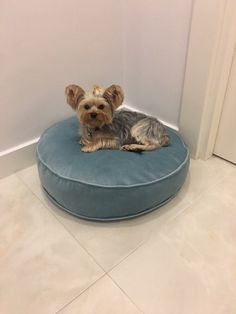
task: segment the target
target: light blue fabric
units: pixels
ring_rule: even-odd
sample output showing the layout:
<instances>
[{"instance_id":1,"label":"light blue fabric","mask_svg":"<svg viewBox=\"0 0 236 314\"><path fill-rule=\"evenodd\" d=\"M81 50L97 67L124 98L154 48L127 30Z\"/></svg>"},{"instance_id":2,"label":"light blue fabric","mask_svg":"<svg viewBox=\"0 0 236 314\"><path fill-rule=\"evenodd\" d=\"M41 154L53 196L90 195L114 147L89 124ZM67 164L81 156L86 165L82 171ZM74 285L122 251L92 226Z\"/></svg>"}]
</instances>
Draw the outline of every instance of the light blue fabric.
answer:
<instances>
[{"instance_id":1,"label":"light blue fabric","mask_svg":"<svg viewBox=\"0 0 236 314\"><path fill-rule=\"evenodd\" d=\"M76 116L55 124L45 131L41 137L37 147L37 153L38 167L41 183L48 195L58 206L71 213L86 219L99 220L112 220L130 218L154 209L171 199L181 187L184 182L189 167L189 154L188 149L178 134L171 129L167 128L171 138L171 145L152 152L135 153L111 150L101 150L94 153L82 153L79 142L78 129L79 125Z\"/></svg>"}]
</instances>

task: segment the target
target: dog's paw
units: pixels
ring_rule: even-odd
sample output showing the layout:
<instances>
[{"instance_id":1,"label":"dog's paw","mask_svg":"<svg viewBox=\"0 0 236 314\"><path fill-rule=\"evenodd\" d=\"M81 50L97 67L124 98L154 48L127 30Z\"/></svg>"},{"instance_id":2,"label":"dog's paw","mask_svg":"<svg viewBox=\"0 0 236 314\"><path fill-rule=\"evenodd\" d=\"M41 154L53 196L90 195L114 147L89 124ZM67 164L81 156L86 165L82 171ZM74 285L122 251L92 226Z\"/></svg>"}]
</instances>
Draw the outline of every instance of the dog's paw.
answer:
<instances>
[{"instance_id":1,"label":"dog's paw","mask_svg":"<svg viewBox=\"0 0 236 314\"><path fill-rule=\"evenodd\" d=\"M123 145L122 147L121 145L121 150L124 151L129 151L129 146L131 145Z\"/></svg>"},{"instance_id":2,"label":"dog's paw","mask_svg":"<svg viewBox=\"0 0 236 314\"><path fill-rule=\"evenodd\" d=\"M97 151L97 149L95 147L91 146L83 146L81 149L82 152L89 153Z\"/></svg>"},{"instance_id":3,"label":"dog's paw","mask_svg":"<svg viewBox=\"0 0 236 314\"><path fill-rule=\"evenodd\" d=\"M79 144L82 146L85 146L90 144L92 143L87 140L88 139L83 138L80 138Z\"/></svg>"},{"instance_id":4,"label":"dog's paw","mask_svg":"<svg viewBox=\"0 0 236 314\"><path fill-rule=\"evenodd\" d=\"M134 146L133 144L128 144L130 145L123 145L121 148L121 150L126 151L133 151L134 149L133 145Z\"/></svg>"},{"instance_id":5,"label":"dog's paw","mask_svg":"<svg viewBox=\"0 0 236 314\"><path fill-rule=\"evenodd\" d=\"M130 144L126 145L123 145L121 148L122 151L137 152L141 152L142 150L140 149L140 145L134 144Z\"/></svg>"}]
</instances>

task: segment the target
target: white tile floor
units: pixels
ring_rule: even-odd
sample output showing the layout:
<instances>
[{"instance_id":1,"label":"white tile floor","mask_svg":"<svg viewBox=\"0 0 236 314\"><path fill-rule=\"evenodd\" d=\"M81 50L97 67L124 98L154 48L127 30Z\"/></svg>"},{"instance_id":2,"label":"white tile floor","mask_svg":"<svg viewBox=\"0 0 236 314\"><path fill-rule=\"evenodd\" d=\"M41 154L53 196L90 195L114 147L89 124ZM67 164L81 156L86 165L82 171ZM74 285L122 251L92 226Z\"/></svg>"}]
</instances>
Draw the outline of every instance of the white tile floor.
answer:
<instances>
[{"instance_id":1,"label":"white tile floor","mask_svg":"<svg viewBox=\"0 0 236 314\"><path fill-rule=\"evenodd\" d=\"M236 314L236 167L218 158L212 158L206 162L192 160L189 175L182 190L174 200L151 214L129 221L113 223L92 223L75 218L59 210L46 199L40 188L36 166L23 170L16 174L0 180L0 314L52 314L56 313L77 314L124 314L128 313L167 314Z\"/></svg>"}]
</instances>

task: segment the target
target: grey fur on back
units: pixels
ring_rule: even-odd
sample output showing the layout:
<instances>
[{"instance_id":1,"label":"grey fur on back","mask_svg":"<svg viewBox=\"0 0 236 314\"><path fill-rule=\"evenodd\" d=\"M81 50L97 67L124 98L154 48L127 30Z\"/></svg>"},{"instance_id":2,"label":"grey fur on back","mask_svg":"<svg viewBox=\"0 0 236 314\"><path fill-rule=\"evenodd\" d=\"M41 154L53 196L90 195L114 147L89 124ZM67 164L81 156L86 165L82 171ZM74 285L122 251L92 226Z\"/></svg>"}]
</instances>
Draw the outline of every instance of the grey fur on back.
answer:
<instances>
[{"instance_id":1,"label":"grey fur on back","mask_svg":"<svg viewBox=\"0 0 236 314\"><path fill-rule=\"evenodd\" d=\"M161 142L163 134L165 134L165 128L156 118L147 116L145 114L137 112L126 110L128 109L123 109L115 111L113 119L112 124L106 125L99 129L92 129L86 126L82 126L82 133L84 137L90 138L109 137L116 138L120 141L120 146L133 143L142 143L151 141Z\"/></svg>"}]
</instances>

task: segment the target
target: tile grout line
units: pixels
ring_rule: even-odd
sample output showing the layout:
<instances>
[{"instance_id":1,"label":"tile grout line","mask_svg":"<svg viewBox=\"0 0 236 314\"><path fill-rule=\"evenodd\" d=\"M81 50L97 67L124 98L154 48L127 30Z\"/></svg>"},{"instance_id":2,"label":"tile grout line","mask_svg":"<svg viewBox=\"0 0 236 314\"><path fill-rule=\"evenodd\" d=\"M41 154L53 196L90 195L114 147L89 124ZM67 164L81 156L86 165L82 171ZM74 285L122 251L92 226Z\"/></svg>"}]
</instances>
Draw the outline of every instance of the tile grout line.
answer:
<instances>
[{"instance_id":1,"label":"tile grout line","mask_svg":"<svg viewBox=\"0 0 236 314\"><path fill-rule=\"evenodd\" d=\"M55 314L58 314L67 307L71 304L83 294L94 285L99 281L105 277L106 276L108 275L105 273L100 277L98 278L87 287L85 288L76 296L70 301L67 303L57 311L56 310Z\"/></svg>"},{"instance_id":2,"label":"tile grout line","mask_svg":"<svg viewBox=\"0 0 236 314\"><path fill-rule=\"evenodd\" d=\"M195 203L198 199L200 197L207 191L214 187L231 174L224 176L219 180L219 181L215 183L205 191L201 193L192 201L187 201L188 203L183 209L178 212L175 216L168 219L165 224L172 220L172 219L176 219L178 216L184 212ZM111 279L120 289L131 301L134 305L136 305L137 309L144 313L140 308L139 310L139 308L130 297L119 285L108 272L107 274ZM136 251L136 249L133 251L123 259L117 264L113 267L111 269L109 272L110 272L114 269L120 264L128 257ZM202 256L202 254L197 250L187 241L186 240L186 244L189 245L194 252L199 255ZM161 231L157 234L168 244L166 238L162 231ZM141 246L145 246L147 244L148 240L147 241L143 241L137 248L137 249L141 247ZM184 263L186 262L186 259L181 256L179 256ZM175 248L171 246L172 250L173 249Z\"/></svg>"},{"instance_id":3,"label":"tile grout line","mask_svg":"<svg viewBox=\"0 0 236 314\"><path fill-rule=\"evenodd\" d=\"M58 219L56 215L53 214L47 206L44 207L51 213L51 214L63 227L68 233L77 243L78 245L82 247L85 252L90 256L95 263L95 264L101 268L104 273L105 275L106 273L106 271L99 263L95 258L84 246L73 234L69 229L67 229L65 225Z\"/></svg>"},{"instance_id":4,"label":"tile grout line","mask_svg":"<svg viewBox=\"0 0 236 314\"><path fill-rule=\"evenodd\" d=\"M205 190L200 193L199 194L199 195L192 200L190 201L190 205L186 207L186 208L179 213L174 216L173 220L174 220L187 209L192 206L196 205L196 204L205 193L209 192L219 185L219 184L232 175L235 171L236 170L233 170L229 173L224 175L215 182L209 187ZM185 239L184 242L197 254L203 258L203 254L197 249L194 247L192 243ZM167 238L168 238L161 230L160 235L160 237L167 243L168 243ZM179 256L185 263L186 259L183 256L179 255ZM174 249L174 248L171 244L172 249Z\"/></svg>"},{"instance_id":5,"label":"tile grout line","mask_svg":"<svg viewBox=\"0 0 236 314\"><path fill-rule=\"evenodd\" d=\"M80 243L80 242L70 231L57 217L49 208L48 205L43 202L42 201L35 192L31 190L28 186L16 173L17 176L21 182L25 185L28 190L36 196L36 197L41 203L47 211L48 212L58 221L74 240L80 245L93 260L104 272L104 274L108 274L111 271L118 266L126 259L131 255L136 252L139 248L145 245L148 241L148 239L143 240L140 244L125 256L108 270L105 270L90 252L85 248L83 244ZM190 201L188 201L188 204L179 212L181 213L177 213L174 217L175 218L180 214L184 212L186 209L192 205ZM172 220L172 218L169 218L168 221Z\"/></svg>"},{"instance_id":6,"label":"tile grout line","mask_svg":"<svg viewBox=\"0 0 236 314\"><path fill-rule=\"evenodd\" d=\"M116 267L121 264L124 260L134 253L134 252L147 243L148 239L143 240L139 245L126 255L114 265L110 268L107 270L105 270L90 252L85 248L83 244L80 243L80 242L71 232L57 217L49 208L48 205L43 202L42 201L35 192L31 190L28 186L16 173L16 174L18 178L25 186L41 203L46 210L60 223L67 232L86 252L101 269L103 270L104 274L108 274L111 271ZM189 204L180 212L183 212L186 208L190 206L190 204Z\"/></svg>"},{"instance_id":7,"label":"tile grout line","mask_svg":"<svg viewBox=\"0 0 236 314\"><path fill-rule=\"evenodd\" d=\"M55 314L60 314L61 311L65 309L77 299L89 289L93 286L99 281L106 277L106 276L110 278L110 279L115 285L130 301L135 307L136 309L142 313L144 313L133 301L127 294L113 279L109 274L110 273L104 273L101 277L97 279L86 288L79 293L79 294L57 311L56 310Z\"/></svg>"},{"instance_id":8,"label":"tile grout line","mask_svg":"<svg viewBox=\"0 0 236 314\"><path fill-rule=\"evenodd\" d=\"M115 265L110 269L107 272L96 260L78 240L65 226L51 211L48 207L46 203L45 205L35 192L31 190L28 186L16 173L17 178L21 181L26 188L38 199L43 206L51 215L53 217L60 223L67 232L77 243L77 244L81 246L93 260L96 264L98 266L103 270L104 274L99 277L79 294L74 298L55 313L55 314L59 314L60 312L74 301L82 294L88 289L105 276L107 275L112 281L126 296L135 307L142 313L143 313L133 301L126 293L113 279L109 274L110 270L111 271L142 246L146 243L146 241L142 241L138 246L127 255Z\"/></svg>"},{"instance_id":9,"label":"tile grout line","mask_svg":"<svg viewBox=\"0 0 236 314\"><path fill-rule=\"evenodd\" d=\"M87 253L93 260L103 271L106 274L122 263L123 261L131 255L142 246L146 244L147 240L142 241L138 246L127 255L124 257L117 263L108 270L106 271L95 258L81 243L57 217L49 208L47 204L43 203L42 201L35 192L30 189L26 183L22 180L20 176L18 176L16 172L15 174L19 180L23 183L28 190L32 192L41 203L48 212L60 223L67 232ZM192 200L189 200L187 205L178 213L173 217L168 219L168 221L175 219L181 214L185 211L191 206L198 201L198 200L202 195L216 186L222 181L226 178L230 176L234 171L233 169L229 174L225 175L220 179L212 185L202 192L196 197Z\"/></svg>"},{"instance_id":10,"label":"tile grout line","mask_svg":"<svg viewBox=\"0 0 236 314\"><path fill-rule=\"evenodd\" d=\"M194 198L194 199L190 201L191 205L192 205L198 201L204 194L208 192L214 188L224 180L231 176L233 174L234 170L231 170L233 171L228 174L223 175L222 177L217 180L210 186L203 191L199 193L199 195Z\"/></svg>"},{"instance_id":11,"label":"tile grout line","mask_svg":"<svg viewBox=\"0 0 236 314\"><path fill-rule=\"evenodd\" d=\"M191 200L186 200L190 203L189 205L185 207L185 209L179 213L177 213L175 217L173 218L175 218L185 210L191 205L192 205L199 200L199 198L203 196L204 194L205 193L209 191L219 184L225 179L231 176L235 171L235 169L232 169L229 173L224 175L220 178L216 179L216 182L215 182L204 190L204 191L201 192L195 197Z\"/></svg>"},{"instance_id":12,"label":"tile grout line","mask_svg":"<svg viewBox=\"0 0 236 314\"><path fill-rule=\"evenodd\" d=\"M47 211L48 212L60 223L67 232L86 252L93 260L102 270L104 273L104 275L107 274L120 264L127 258L131 255L148 241L149 240L144 240L134 249L125 256L113 266L110 269L106 270L100 264L94 257L80 242L67 228L48 207L47 204L43 203L42 201L35 192L31 190L28 186L16 173L16 174L18 178L24 185L40 202Z\"/></svg>"},{"instance_id":13,"label":"tile grout line","mask_svg":"<svg viewBox=\"0 0 236 314\"><path fill-rule=\"evenodd\" d=\"M134 253L141 247L147 245L148 241L148 239L147 239L143 241L142 241L138 246L127 255L123 258L108 271L107 274L109 277L114 283L127 297L133 304L141 313L144 313L131 298L119 285L112 277L110 274L110 272L120 265L121 263ZM173 217L175 218L178 214L182 213L188 208L192 205L190 201L188 201L188 205L187 203L182 210ZM172 219L170 218L169 218L166 223ZM161 230L159 233L160 237L161 235Z\"/></svg>"},{"instance_id":14,"label":"tile grout line","mask_svg":"<svg viewBox=\"0 0 236 314\"><path fill-rule=\"evenodd\" d=\"M176 215L169 219L168 220L166 223L176 220L177 218L192 206L196 205L196 204L204 194L210 191L219 184L225 179L231 175L235 171L233 171L229 174L225 175L220 179L209 187L204 191L200 193L199 194L199 195L192 200L187 202L189 202L189 203L185 208L176 214ZM201 256L203 255L197 250L194 247L191 243L186 240L185 239L186 244L190 246L193 250L193 251ZM164 233L161 230L159 234L161 238L163 238L166 242L166 238ZM183 257L180 258L184 259Z\"/></svg>"},{"instance_id":15,"label":"tile grout line","mask_svg":"<svg viewBox=\"0 0 236 314\"><path fill-rule=\"evenodd\" d=\"M197 206L196 205L204 195L204 194L209 192L219 185L220 184L226 179L231 176L234 172L234 170L232 170L229 174L223 175L218 181L214 183L208 188L204 191L199 194L195 199L191 201L191 205L187 207L193 206ZM197 254L203 258L204 257L202 253L197 249L195 248L193 244L186 239L182 240ZM160 237L165 241L168 243L167 238L168 238L162 231L160 233ZM183 211L176 215L173 219L174 221L177 217L178 219L179 214L181 214L185 211L183 209ZM182 260L186 261L186 260L183 256L179 255L179 256ZM208 209L212 212L212 208ZM170 246L173 248L174 248L172 245Z\"/></svg>"},{"instance_id":16,"label":"tile grout line","mask_svg":"<svg viewBox=\"0 0 236 314\"><path fill-rule=\"evenodd\" d=\"M51 215L64 229L76 242L92 259L98 267L100 267L102 271L106 274L106 270L101 266L91 253L87 251L87 250L80 242L66 227L57 217L48 207L47 204L43 203L41 199L37 196L37 194L28 187L22 179L17 176L18 178L31 193L38 199L45 209Z\"/></svg>"},{"instance_id":17,"label":"tile grout line","mask_svg":"<svg viewBox=\"0 0 236 314\"><path fill-rule=\"evenodd\" d=\"M126 291L121 288L117 282L113 279L109 273L107 273L107 275L112 281L123 293L130 301L136 308L137 310L144 314L144 313L132 299L126 292Z\"/></svg>"},{"instance_id":18,"label":"tile grout line","mask_svg":"<svg viewBox=\"0 0 236 314\"><path fill-rule=\"evenodd\" d=\"M235 171L235 169L229 170L229 173L227 174L223 174L221 177L217 178L216 177L216 182L214 182L211 186L207 187L204 191L200 192L198 196L196 196L193 200L189 201L192 203L194 202L206 192L210 190L210 189L214 187L225 179L231 176ZM220 159L222 158L216 157L212 158L215 159ZM225 161L225 162L230 163L229 161ZM205 160L202 161L206 162Z\"/></svg>"},{"instance_id":19,"label":"tile grout line","mask_svg":"<svg viewBox=\"0 0 236 314\"><path fill-rule=\"evenodd\" d=\"M57 313L58 313L68 306L87 290L91 287L97 282L105 276L107 275L114 283L127 297L137 309L143 313L122 288L113 279L109 273L110 272L118 266L126 259L141 247L146 244L147 240L147 239L143 241L133 250L127 255L121 259L118 263L113 266L107 271L102 267L80 242L66 227L57 217L50 209L48 205L42 202L42 201L37 195L34 191L32 191L29 187L16 173L16 175L21 182L25 185L27 189L31 191L42 204L46 210L50 212L51 216L53 216L63 227L72 237L87 253L94 261L104 272L105 273L98 278L80 293L69 302L56 312ZM183 213L187 208L196 203L201 196L205 193L209 191L219 184L225 179L231 176L234 171L232 170L229 174L225 174L204 191L200 193L199 194L199 195L192 200L187 202L189 203L189 204L185 206L183 210L182 210L173 217L176 218L179 214ZM198 250L195 252L199 254ZM164 236L161 234L160 232L160 236ZM193 248L189 243L186 244L188 244ZM172 220L173 216L172 218L168 220Z\"/></svg>"},{"instance_id":20,"label":"tile grout line","mask_svg":"<svg viewBox=\"0 0 236 314\"><path fill-rule=\"evenodd\" d=\"M22 179L16 174L17 177L23 184L40 202L43 206L47 212L49 212L51 216L55 218L63 227L71 237L75 240L78 245L82 247L87 254L92 258L96 265L100 267L104 273L100 276L94 281L90 284L84 289L75 297L70 301L67 303L60 309L54 314L58 314L64 309L76 300L81 295L87 290L91 287L97 282L105 276L108 275L108 271L105 270L96 260L80 243L75 237L65 226L51 211L46 204L44 204L40 198L34 193Z\"/></svg>"},{"instance_id":21,"label":"tile grout line","mask_svg":"<svg viewBox=\"0 0 236 314\"><path fill-rule=\"evenodd\" d=\"M104 273L92 282L85 288L75 297L70 301L67 303L60 309L56 312L54 313L56 314L63 310L65 308L69 305L87 290L91 287L97 282L105 276L107 275L107 273L103 268L95 259L80 243L69 230L65 227L63 223L61 223L59 219L50 211L47 205L43 203L39 197L33 192L19 176L15 173L15 174L20 181L40 202L43 206L47 212L49 212L52 217L56 219L56 221L60 223L67 233L76 241L77 245L81 246L81 247L92 259L95 263L103 272Z\"/></svg>"},{"instance_id":22,"label":"tile grout line","mask_svg":"<svg viewBox=\"0 0 236 314\"><path fill-rule=\"evenodd\" d=\"M128 254L124 257L118 262L107 271L107 275L108 274L117 267L130 256L135 253L138 249L148 244L149 239L145 239L134 249ZM166 219L168 220L164 223L167 224L169 222L173 219L175 219L178 215L182 213L192 205L188 200L188 204L178 213L172 218ZM158 233L158 235L161 235L161 229ZM152 230L150 235L154 234Z\"/></svg>"},{"instance_id":23,"label":"tile grout line","mask_svg":"<svg viewBox=\"0 0 236 314\"><path fill-rule=\"evenodd\" d=\"M140 248L144 246L148 243L149 239L144 239L146 240L141 241L141 243L135 248L119 261L107 271L107 274L117 267L118 266L125 260L134 253ZM187 208L191 206L191 204L189 201L188 203L180 212L175 215L173 219L179 215L177 214L180 214L184 212ZM165 223L165 224L169 222L173 218L169 218ZM153 234L153 230L149 232L151 237ZM161 232L160 230L159 235Z\"/></svg>"},{"instance_id":24,"label":"tile grout line","mask_svg":"<svg viewBox=\"0 0 236 314\"><path fill-rule=\"evenodd\" d=\"M148 240L145 241L144 239L140 244L125 256L114 265L105 273L109 274L109 272L110 272L118 266L126 259L131 255L137 251L138 249L144 245L145 245L145 244Z\"/></svg>"},{"instance_id":25,"label":"tile grout line","mask_svg":"<svg viewBox=\"0 0 236 314\"><path fill-rule=\"evenodd\" d=\"M61 221L57 217L57 215L53 213L49 206L42 201L35 192L31 190L31 189L17 173L15 173L17 177L30 192L36 197L51 216L55 218L70 236L76 241L78 245L84 249L84 250L101 269L104 273L91 283L85 288L76 296L72 300L67 303L60 309L55 314L59 313L67 307L72 303L90 288L107 275L118 288L120 290L121 290L136 308L143 313L133 301L129 296L119 285L111 276L109 273L117 267L131 255L135 253L139 248L145 245L148 241L148 239L143 240L137 247L130 252L117 263L108 270L106 271L92 255L87 250L80 242ZM220 177L216 181L205 190L199 193L193 200L189 201L187 205L178 213L174 217L168 219L168 221L174 219L189 208L191 206L197 203L200 197L207 193L222 182L224 180L231 176L235 172L232 170L231 172ZM191 248L197 253L201 255L187 240L186 244L190 245ZM165 235L160 231L160 235L165 241ZM186 260L182 257L181 257L184 261Z\"/></svg>"}]
</instances>

